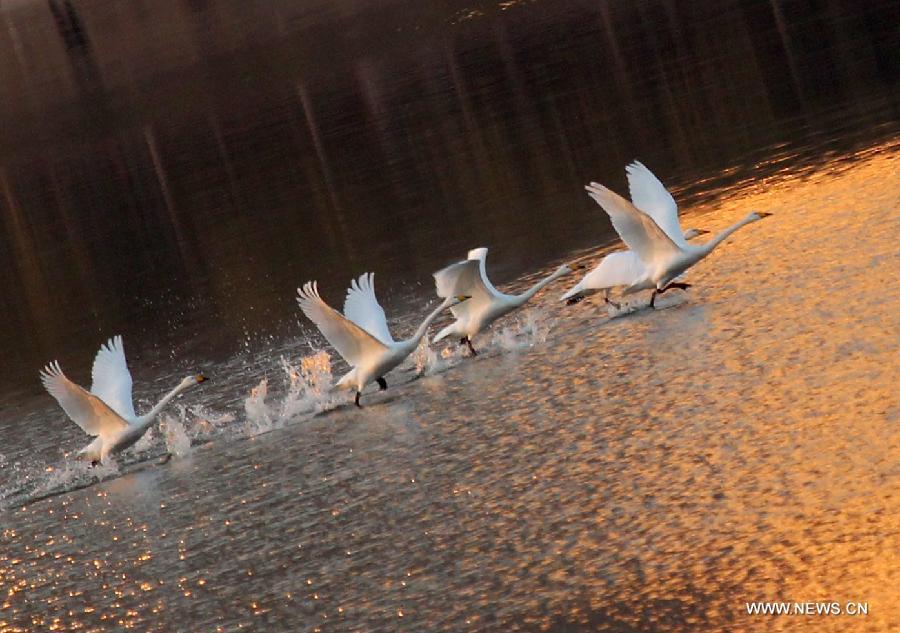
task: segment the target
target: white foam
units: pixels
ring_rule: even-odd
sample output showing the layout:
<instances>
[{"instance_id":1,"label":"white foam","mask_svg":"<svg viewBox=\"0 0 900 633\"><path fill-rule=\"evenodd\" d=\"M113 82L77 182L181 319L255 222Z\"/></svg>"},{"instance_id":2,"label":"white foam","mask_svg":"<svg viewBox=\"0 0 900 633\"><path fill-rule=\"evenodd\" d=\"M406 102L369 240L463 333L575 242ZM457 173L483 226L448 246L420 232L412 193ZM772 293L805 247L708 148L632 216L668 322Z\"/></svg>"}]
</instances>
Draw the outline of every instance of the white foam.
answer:
<instances>
[{"instance_id":1,"label":"white foam","mask_svg":"<svg viewBox=\"0 0 900 633\"><path fill-rule=\"evenodd\" d=\"M331 389L333 380L329 355L324 350L313 355L301 358L299 363L295 365L282 357L281 365L286 377L286 391L278 402L269 402L269 380L265 378L254 388L244 402L246 418L242 428L244 435L250 437L279 428L302 415L310 415L331 408L340 402Z\"/></svg>"},{"instance_id":2,"label":"white foam","mask_svg":"<svg viewBox=\"0 0 900 633\"><path fill-rule=\"evenodd\" d=\"M166 448L169 453L177 457L183 457L191 453L191 440L182 422L167 414L161 421L160 426L164 434Z\"/></svg>"}]
</instances>

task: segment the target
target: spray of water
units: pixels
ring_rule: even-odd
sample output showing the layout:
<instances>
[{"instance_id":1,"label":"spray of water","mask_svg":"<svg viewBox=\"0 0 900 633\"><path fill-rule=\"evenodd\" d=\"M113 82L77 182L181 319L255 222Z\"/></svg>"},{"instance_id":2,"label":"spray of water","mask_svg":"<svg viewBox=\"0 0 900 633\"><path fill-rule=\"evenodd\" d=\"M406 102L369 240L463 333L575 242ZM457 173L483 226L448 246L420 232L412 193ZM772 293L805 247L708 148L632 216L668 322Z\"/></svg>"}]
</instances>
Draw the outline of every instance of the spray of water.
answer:
<instances>
[{"instance_id":1,"label":"spray of water","mask_svg":"<svg viewBox=\"0 0 900 633\"><path fill-rule=\"evenodd\" d=\"M523 311L508 325L496 329L493 335L491 344L500 348L505 351L517 351L544 344L554 323L552 319L545 315L543 311L537 308L530 308Z\"/></svg>"},{"instance_id":2,"label":"spray of water","mask_svg":"<svg viewBox=\"0 0 900 633\"><path fill-rule=\"evenodd\" d=\"M160 425L165 441L166 449L168 453L177 457L184 457L191 453L191 439L188 434L183 423L171 415L167 415L161 420Z\"/></svg>"},{"instance_id":3,"label":"spray of water","mask_svg":"<svg viewBox=\"0 0 900 633\"><path fill-rule=\"evenodd\" d=\"M415 366L415 372L417 376L430 376L441 372L449 366L448 359L434 351L430 345L426 334L420 341L418 346L411 356L412 360Z\"/></svg>"},{"instance_id":4,"label":"spray of water","mask_svg":"<svg viewBox=\"0 0 900 633\"><path fill-rule=\"evenodd\" d=\"M269 382L266 377L254 388L244 402L246 418L243 427L243 435L250 437L279 428L302 415L310 415L331 408L342 401L333 393L331 387L333 379L329 354L321 350L316 354L301 359L296 365L285 359L281 358L281 366L286 378L286 391L278 402L269 402Z\"/></svg>"}]
</instances>

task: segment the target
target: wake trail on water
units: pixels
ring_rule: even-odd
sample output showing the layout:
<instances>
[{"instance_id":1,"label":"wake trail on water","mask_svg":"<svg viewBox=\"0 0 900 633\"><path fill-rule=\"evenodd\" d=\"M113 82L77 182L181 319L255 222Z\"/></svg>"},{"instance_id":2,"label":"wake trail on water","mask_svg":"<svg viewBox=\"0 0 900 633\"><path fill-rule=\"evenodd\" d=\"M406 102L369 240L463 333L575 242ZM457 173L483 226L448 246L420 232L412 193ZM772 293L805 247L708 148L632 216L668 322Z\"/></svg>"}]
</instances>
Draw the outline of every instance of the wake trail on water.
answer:
<instances>
[{"instance_id":1,"label":"wake trail on water","mask_svg":"<svg viewBox=\"0 0 900 633\"><path fill-rule=\"evenodd\" d=\"M77 449L66 452L60 449L59 458L48 462L41 459L12 461L0 452L0 471L5 476L0 485L0 511L23 506L46 498L64 494L156 465L161 457L185 458L191 455L196 447L221 438L236 440L251 438L313 417L352 402L352 392L332 389L335 381L329 352L321 350L293 362L282 355L279 360L280 376L264 376L243 400L243 415L219 411L203 405L178 406L160 416L159 421L131 448L117 458L93 467L77 457ZM528 309L491 335L486 347L503 353L522 350L544 343L554 322L538 309ZM418 347L397 370L397 374L412 374L411 379L390 382L395 387L425 377L437 375L462 362L469 354L460 345L451 345L436 351L424 336Z\"/></svg>"}]
</instances>

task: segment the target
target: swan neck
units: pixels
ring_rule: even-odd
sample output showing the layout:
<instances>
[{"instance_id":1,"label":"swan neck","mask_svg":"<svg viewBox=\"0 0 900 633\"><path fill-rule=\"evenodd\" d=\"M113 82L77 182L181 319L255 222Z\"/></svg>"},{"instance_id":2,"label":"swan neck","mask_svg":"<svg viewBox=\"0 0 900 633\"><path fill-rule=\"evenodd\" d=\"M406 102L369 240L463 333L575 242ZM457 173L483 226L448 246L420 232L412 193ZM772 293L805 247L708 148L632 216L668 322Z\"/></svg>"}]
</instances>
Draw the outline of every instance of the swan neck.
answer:
<instances>
[{"instance_id":1,"label":"swan neck","mask_svg":"<svg viewBox=\"0 0 900 633\"><path fill-rule=\"evenodd\" d=\"M137 418L137 425L144 427L149 427L153 422L157 416L170 401L184 390L191 385L183 383L181 383L173 389L167 394L146 414Z\"/></svg>"},{"instance_id":2,"label":"swan neck","mask_svg":"<svg viewBox=\"0 0 900 633\"><path fill-rule=\"evenodd\" d=\"M406 345L414 347L417 346L422 337L424 336L428 328L437 316L450 305L455 300L452 296L446 299L426 317L412 336L405 341Z\"/></svg>"},{"instance_id":3,"label":"swan neck","mask_svg":"<svg viewBox=\"0 0 900 633\"><path fill-rule=\"evenodd\" d=\"M736 231L746 225L756 220L757 219L751 216L743 219L731 226L723 230L710 240L700 247L703 255L707 255L720 244Z\"/></svg>"},{"instance_id":4,"label":"swan neck","mask_svg":"<svg viewBox=\"0 0 900 633\"><path fill-rule=\"evenodd\" d=\"M568 270L557 270L545 278L539 281L529 289L516 297L516 298L520 304L524 303L533 297L542 289L550 283L568 272Z\"/></svg>"}]
</instances>

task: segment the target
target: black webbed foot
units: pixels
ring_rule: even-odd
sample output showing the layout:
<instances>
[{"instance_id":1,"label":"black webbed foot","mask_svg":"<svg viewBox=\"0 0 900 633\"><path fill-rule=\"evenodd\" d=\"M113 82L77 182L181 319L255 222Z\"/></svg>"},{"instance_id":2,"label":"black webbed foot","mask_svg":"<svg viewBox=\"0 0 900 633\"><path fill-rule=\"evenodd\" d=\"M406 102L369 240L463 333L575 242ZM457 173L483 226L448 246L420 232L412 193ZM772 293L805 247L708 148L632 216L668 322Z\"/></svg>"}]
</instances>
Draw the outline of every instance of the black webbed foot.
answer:
<instances>
[{"instance_id":1,"label":"black webbed foot","mask_svg":"<svg viewBox=\"0 0 900 633\"><path fill-rule=\"evenodd\" d=\"M616 309L621 309L621 304L613 301L608 298L610 297L604 297L605 303L606 303L612 306Z\"/></svg>"},{"instance_id":2,"label":"black webbed foot","mask_svg":"<svg viewBox=\"0 0 900 633\"><path fill-rule=\"evenodd\" d=\"M380 377L376 379L376 381L379 386L381 391L382 391L386 390L388 386L386 381L384 377Z\"/></svg>"},{"instance_id":3,"label":"black webbed foot","mask_svg":"<svg viewBox=\"0 0 900 633\"><path fill-rule=\"evenodd\" d=\"M360 403L361 392L357 391L355 397L355 405L360 408L362 408L362 406Z\"/></svg>"},{"instance_id":4,"label":"black webbed foot","mask_svg":"<svg viewBox=\"0 0 900 633\"><path fill-rule=\"evenodd\" d=\"M566 301L566 305L574 305L580 302L585 299L584 295L579 294L574 296L570 298Z\"/></svg>"},{"instance_id":5,"label":"black webbed foot","mask_svg":"<svg viewBox=\"0 0 900 633\"><path fill-rule=\"evenodd\" d=\"M464 341L467 345L470 352L472 356L477 356L477 352L473 346L470 337L465 337Z\"/></svg>"}]
</instances>

